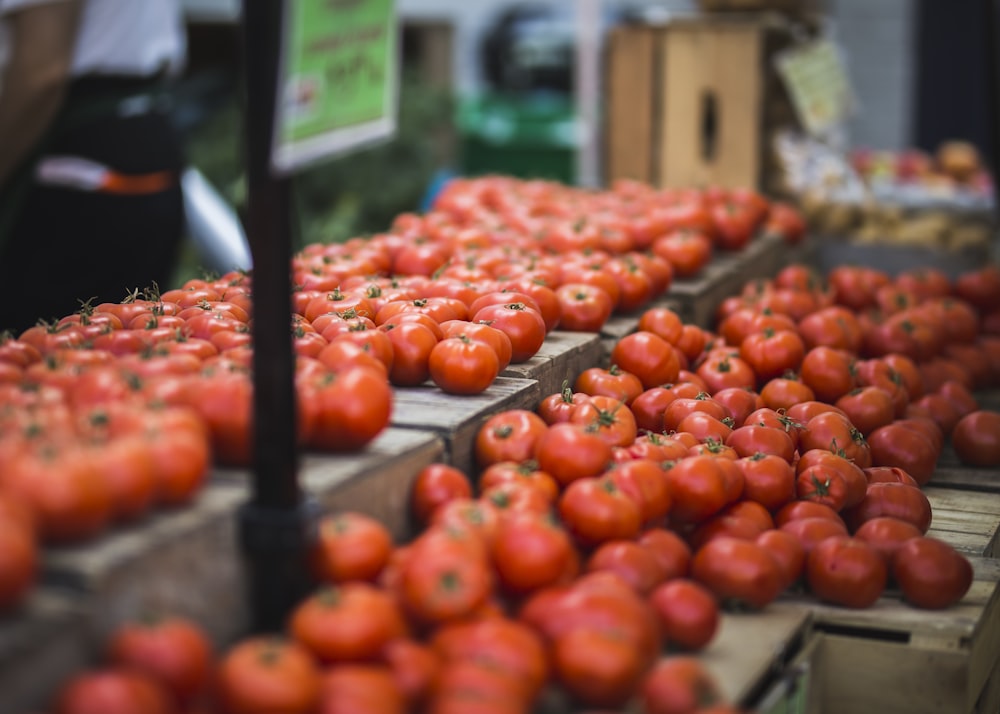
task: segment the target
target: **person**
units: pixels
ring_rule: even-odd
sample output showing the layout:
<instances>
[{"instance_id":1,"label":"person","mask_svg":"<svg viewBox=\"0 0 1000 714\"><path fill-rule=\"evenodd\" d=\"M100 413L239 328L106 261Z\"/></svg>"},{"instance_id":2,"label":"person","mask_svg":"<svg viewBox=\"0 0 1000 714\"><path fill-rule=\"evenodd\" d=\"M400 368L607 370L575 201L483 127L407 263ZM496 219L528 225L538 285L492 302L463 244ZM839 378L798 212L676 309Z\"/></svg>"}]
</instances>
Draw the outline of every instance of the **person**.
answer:
<instances>
[{"instance_id":1,"label":"person","mask_svg":"<svg viewBox=\"0 0 1000 714\"><path fill-rule=\"evenodd\" d=\"M177 264L184 233L183 198L179 181L184 162L181 141L170 119L169 83L181 71L186 55L186 39L180 0L0 0L0 329L18 333L42 320L51 321L78 311L84 303L121 302L130 292L168 283Z\"/></svg>"}]
</instances>

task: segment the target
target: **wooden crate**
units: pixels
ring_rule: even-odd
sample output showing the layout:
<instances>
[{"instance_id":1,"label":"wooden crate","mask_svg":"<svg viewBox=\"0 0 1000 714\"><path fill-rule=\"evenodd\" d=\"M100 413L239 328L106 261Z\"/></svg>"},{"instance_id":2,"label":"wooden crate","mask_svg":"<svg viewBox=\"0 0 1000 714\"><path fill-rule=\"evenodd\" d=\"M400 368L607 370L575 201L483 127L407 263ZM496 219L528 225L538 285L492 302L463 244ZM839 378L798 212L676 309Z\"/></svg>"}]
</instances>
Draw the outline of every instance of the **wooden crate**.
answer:
<instances>
[{"instance_id":1,"label":"wooden crate","mask_svg":"<svg viewBox=\"0 0 1000 714\"><path fill-rule=\"evenodd\" d=\"M771 188L778 173L770 142L777 129L795 126L796 120L791 101L770 62L776 53L794 43L790 24L779 16L767 14L747 15L697 16L675 19L663 26L627 25L616 28L609 34L606 56L606 79L609 109L605 135L607 182L629 177L664 187L708 186Z\"/></svg>"},{"instance_id":2,"label":"wooden crate","mask_svg":"<svg viewBox=\"0 0 1000 714\"><path fill-rule=\"evenodd\" d=\"M820 637L811 684L815 689L816 707L809 710L823 714L965 714L997 710L997 677L1000 659L1000 560L972 557L976 579L963 601L941 612L912 608L889 594L870 609L854 610L809 602L800 603L812 612L815 631Z\"/></svg>"},{"instance_id":3,"label":"wooden crate","mask_svg":"<svg viewBox=\"0 0 1000 714\"><path fill-rule=\"evenodd\" d=\"M431 431L443 440L445 447L444 459L454 466L471 475L477 472L475 456L475 440L479 429L488 418L497 412L509 409L535 409L541 398L538 382L532 380L498 377L494 383L482 394L467 396L449 395L429 383L418 387L395 389L391 422L394 427Z\"/></svg>"}]
</instances>

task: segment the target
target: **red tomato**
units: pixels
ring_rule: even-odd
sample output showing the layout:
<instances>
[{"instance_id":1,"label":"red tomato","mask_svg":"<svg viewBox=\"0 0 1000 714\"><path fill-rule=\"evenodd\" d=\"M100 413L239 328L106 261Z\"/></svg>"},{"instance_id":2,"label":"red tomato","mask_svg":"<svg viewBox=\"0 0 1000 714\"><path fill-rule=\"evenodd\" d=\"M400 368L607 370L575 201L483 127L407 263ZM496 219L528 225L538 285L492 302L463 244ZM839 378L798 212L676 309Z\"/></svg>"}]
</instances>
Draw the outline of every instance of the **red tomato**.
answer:
<instances>
[{"instance_id":1,"label":"red tomato","mask_svg":"<svg viewBox=\"0 0 1000 714\"><path fill-rule=\"evenodd\" d=\"M174 711L174 705L166 689L145 673L125 668L108 668L106 669L89 671L76 675L63 684L56 695L53 706L54 714L169 714ZM305 710L288 709L291 713Z\"/></svg>"},{"instance_id":2,"label":"red tomato","mask_svg":"<svg viewBox=\"0 0 1000 714\"><path fill-rule=\"evenodd\" d=\"M976 410L962 417L951 433L952 444L958 457L963 463L974 466L991 467L1000 465L1000 413L988 410Z\"/></svg>"},{"instance_id":3,"label":"red tomato","mask_svg":"<svg viewBox=\"0 0 1000 714\"><path fill-rule=\"evenodd\" d=\"M911 523L892 517L884 516L870 519L862 524L854 533L855 538L865 541L879 552L885 560L887 565L891 565L896 552L907 541L922 535L919 529Z\"/></svg>"},{"instance_id":4,"label":"red tomato","mask_svg":"<svg viewBox=\"0 0 1000 714\"><path fill-rule=\"evenodd\" d=\"M266 711L278 711L301 714L314 711L321 701L321 675L319 667L310 653L299 644L269 636L245 639L229 650L218 665L215 692L218 703L233 714L254 714Z\"/></svg>"},{"instance_id":5,"label":"red tomato","mask_svg":"<svg viewBox=\"0 0 1000 714\"><path fill-rule=\"evenodd\" d=\"M574 481L567 486L558 503L559 514L568 529L584 547L592 547L611 540L633 538L640 532L641 516L639 506L622 491L611 479L582 478Z\"/></svg>"},{"instance_id":6,"label":"red tomato","mask_svg":"<svg viewBox=\"0 0 1000 714\"><path fill-rule=\"evenodd\" d=\"M973 579L973 570L969 561L948 544L932 538L918 537L906 541L897 549L892 565L892 574L903 593L903 597L911 604L924 609L941 609L949 607L961 600L971 586Z\"/></svg>"},{"instance_id":7,"label":"red tomato","mask_svg":"<svg viewBox=\"0 0 1000 714\"><path fill-rule=\"evenodd\" d=\"M593 367L584 370L578 377L574 386L576 391L592 396L598 395L611 397L629 406L644 390L643 384L637 376L618 367L613 363L609 368Z\"/></svg>"},{"instance_id":8,"label":"red tomato","mask_svg":"<svg viewBox=\"0 0 1000 714\"><path fill-rule=\"evenodd\" d=\"M645 389L673 383L677 378L680 367L676 354L672 345L664 339L651 332L638 331L621 338L612 349L611 362L618 365L620 369L636 375L641 381Z\"/></svg>"},{"instance_id":9,"label":"red tomato","mask_svg":"<svg viewBox=\"0 0 1000 714\"><path fill-rule=\"evenodd\" d=\"M934 472L939 454L933 443L922 432L899 423L892 423L874 430L869 436L868 442L871 452L872 465L879 466L885 465L902 467L921 485L927 484Z\"/></svg>"},{"instance_id":10,"label":"red tomato","mask_svg":"<svg viewBox=\"0 0 1000 714\"><path fill-rule=\"evenodd\" d=\"M728 477L719 461L709 456L693 456L665 465L667 479L673 501L673 505L670 513L671 519L681 523L697 523L720 511L730 500L727 482Z\"/></svg>"},{"instance_id":11,"label":"red tomato","mask_svg":"<svg viewBox=\"0 0 1000 714\"><path fill-rule=\"evenodd\" d=\"M931 521L931 507L926 495L920 489L901 483L872 483L868 486L865 498L856 506L843 512L845 520L852 531L856 531L864 522L880 516L891 516L911 523L919 529L922 534L928 531Z\"/></svg>"},{"instance_id":12,"label":"red tomato","mask_svg":"<svg viewBox=\"0 0 1000 714\"><path fill-rule=\"evenodd\" d=\"M770 511L776 511L796 497L796 474L790 463L779 456L759 453L739 459L737 463L743 472L744 480L743 497L753 502L759 503Z\"/></svg>"},{"instance_id":13,"label":"red tomato","mask_svg":"<svg viewBox=\"0 0 1000 714\"><path fill-rule=\"evenodd\" d=\"M363 513L348 511L324 516L318 527L318 534L309 556L311 573L322 582L334 583L349 581L373 581L389 561L393 546L392 535L384 524Z\"/></svg>"},{"instance_id":14,"label":"red tomato","mask_svg":"<svg viewBox=\"0 0 1000 714\"><path fill-rule=\"evenodd\" d=\"M477 434L475 448L477 463L484 468L492 464L504 461L523 462L533 457L537 443L548 427L539 415L527 410L514 409L504 411L494 415L485 422Z\"/></svg>"},{"instance_id":15,"label":"red tomato","mask_svg":"<svg viewBox=\"0 0 1000 714\"><path fill-rule=\"evenodd\" d=\"M806 552L798 537L791 533L778 529L768 529L756 536L755 542L766 550L777 563L783 578L783 589L789 588L799 581L805 566Z\"/></svg>"},{"instance_id":16,"label":"red tomato","mask_svg":"<svg viewBox=\"0 0 1000 714\"><path fill-rule=\"evenodd\" d=\"M499 373L499 359L494 348L489 344L463 336L445 338L436 344L429 355L428 366L432 381L443 391L449 394L468 395L480 394L491 386Z\"/></svg>"},{"instance_id":17,"label":"red tomato","mask_svg":"<svg viewBox=\"0 0 1000 714\"><path fill-rule=\"evenodd\" d=\"M467 476L460 470L445 463L434 463L425 467L418 472L412 485L409 499L410 509L421 524L429 523L434 511L442 505L455 499L472 497L472 488Z\"/></svg>"},{"instance_id":18,"label":"red tomato","mask_svg":"<svg viewBox=\"0 0 1000 714\"><path fill-rule=\"evenodd\" d=\"M618 575L638 593L642 595L647 595L667 578L664 570L656 556L649 550L634 541L628 540L611 540L602 543L592 552L585 565L585 570L589 572L602 571L609 571Z\"/></svg>"},{"instance_id":19,"label":"red tomato","mask_svg":"<svg viewBox=\"0 0 1000 714\"><path fill-rule=\"evenodd\" d=\"M783 576L774 558L761 546L751 541L724 536L710 540L695 555L692 561L692 579L707 587L717 597L725 601L735 601L754 609L761 609L778 597L783 587Z\"/></svg>"},{"instance_id":20,"label":"red tomato","mask_svg":"<svg viewBox=\"0 0 1000 714\"><path fill-rule=\"evenodd\" d=\"M566 581L575 575L579 565L575 547L568 533L547 515L527 512L510 513L500 520L491 550L492 559L499 583L504 590L517 595L529 593L538 589Z\"/></svg>"},{"instance_id":21,"label":"red tomato","mask_svg":"<svg viewBox=\"0 0 1000 714\"><path fill-rule=\"evenodd\" d=\"M127 667L143 672L169 692L178 706L190 705L207 692L213 664L212 646L205 632L194 622L178 616L122 623L111 636L107 648L109 660L117 666Z\"/></svg>"},{"instance_id":22,"label":"red tomato","mask_svg":"<svg viewBox=\"0 0 1000 714\"><path fill-rule=\"evenodd\" d=\"M830 537L849 534L842 520L836 520L823 516L805 516L786 521L779 525L779 529L796 537L802 546L806 554L812 551L818 544Z\"/></svg>"},{"instance_id":23,"label":"red tomato","mask_svg":"<svg viewBox=\"0 0 1000 714\"><path fill-rule=\"evenodd\" d=\"M318 450L337 452L357 451L364 448L388 426L391 417L393 396L391 388L383 375L366 367L352 367L339 372L329 372L318 376L304 387L305 399L315 400L316 418L308 438L307 445Z\"/></svg>"},{"instance_id":24,"label":"red tomato","mask_svg":"<svg viewBox=\"0 0 1000 714\"><path fill-rule=\"evenodd\" d=\"M847 536L835 536L818 543L808 555L806 566L806 577L809 589L821 599L841 606L855 608L867 608L874 604L884 591L888 576L888 570L882 555L865 541Z\"/></svg>"},{"instance_id":25,"label":"red tomato","mask_svg":"<svg viewBox=\"0 0 1000 714\"><path fill-rule=\"evenodd\" d=\"M560 309L560 327L564 330L588 332L599 332L610 317L615 306L614 299L602 287L576 282L562 284L555 290Z\"/></svg>"},{"instance_id":26,"label":"red tomato","mask_svg":"<svg viewBox=\"0 0 1000 714\"><path fill-rule=\"evenodd\" d=\"M719 619L719 606L713 594L694 581L678 578L661 584L650 593L649 600L656 612L665 646L692 651L701 650L712 641L718 628Z\"/></svg>"},{"instance_id":27,"label":"red tomato","mask_svg":"<svg viewBox=\"0 0 1000 714\"><path fill-rule=\"evenodd\" d=\"M472 316L472 321L477 322L484 321L507 334L511 341L512 349L511 363L525 362L536 354L544 341L546 332L545 323L538 311L531 308L522 302L487 305Z\"/></svg>"},{"instance_id":28,"label":"red tomato","mask_svg":"<svg viewBox=\"0 0 1000 714\"><path fill-rule=\"evenodd\" d=\"M595 428L586 427L577 423L553 424L538 440L535 451L535 457L541 469L550 474L563 486L581 478L597 476L605 470L612 459L612 444L605 440Z\"/></svg>"}]
</instances>

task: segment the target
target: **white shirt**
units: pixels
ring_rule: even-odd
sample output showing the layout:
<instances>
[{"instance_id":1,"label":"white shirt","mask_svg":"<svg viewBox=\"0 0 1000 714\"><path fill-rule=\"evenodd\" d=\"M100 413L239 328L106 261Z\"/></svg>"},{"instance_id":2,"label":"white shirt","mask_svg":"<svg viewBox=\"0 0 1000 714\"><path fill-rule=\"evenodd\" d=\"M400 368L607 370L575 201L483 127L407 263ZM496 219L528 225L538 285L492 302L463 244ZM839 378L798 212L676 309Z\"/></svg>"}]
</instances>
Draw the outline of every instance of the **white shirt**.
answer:
<instances>
[{"instance_id":1,"label":"white shirt","mask_svg":"<svg viewBox=\"0 0 1000 714\"><path fill-rule=\"evenodd\" d=\"M182 68L186 50L186 41L180 0L81 0L82 10L71 70L71 75L105 74L148 76L165 67L174 74ZM0 0L0 74L5 63L6 45L10 38L5 38L4 16L26 7L65 0Z\"/></svg>"}]
</instances>

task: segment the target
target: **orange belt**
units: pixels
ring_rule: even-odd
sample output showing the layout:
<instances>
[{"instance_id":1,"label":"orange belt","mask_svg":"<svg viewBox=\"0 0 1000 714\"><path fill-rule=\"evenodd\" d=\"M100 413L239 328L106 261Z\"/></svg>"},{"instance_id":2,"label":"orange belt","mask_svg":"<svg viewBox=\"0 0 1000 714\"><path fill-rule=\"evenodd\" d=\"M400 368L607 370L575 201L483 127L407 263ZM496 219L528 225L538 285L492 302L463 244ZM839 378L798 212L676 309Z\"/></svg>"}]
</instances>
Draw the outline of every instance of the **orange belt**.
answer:
<instances>
[{"instance_id":1,"label":"orange belt","mask_svg":"<svg viewBox=\"0 0 1000 714\"><path fill-rule=\"evenodd\" d=\"M89 159L67 156L49 156L42 158L36 166L35 175L36 182L43 185L71 188L83 191L106 193L121 195L147 195L161 192L177 184L178 178L176 172L162 171L143 174L124 174Z\"/></svg>"}]
</instances>

